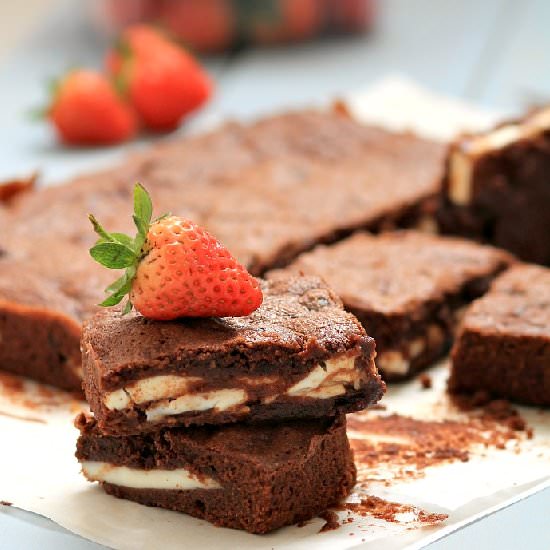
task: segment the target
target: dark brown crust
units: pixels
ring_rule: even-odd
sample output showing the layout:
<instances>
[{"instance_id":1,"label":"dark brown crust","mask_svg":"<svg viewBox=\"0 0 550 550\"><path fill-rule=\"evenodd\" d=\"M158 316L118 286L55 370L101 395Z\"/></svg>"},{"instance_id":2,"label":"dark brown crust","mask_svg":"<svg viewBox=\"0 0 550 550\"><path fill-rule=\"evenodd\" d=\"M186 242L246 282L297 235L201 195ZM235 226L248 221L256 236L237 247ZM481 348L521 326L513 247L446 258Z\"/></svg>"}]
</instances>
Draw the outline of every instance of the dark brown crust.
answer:
<instances>
[{"instance_id":1,"label":"dark brown crust","mask_svg":"<svg viewBox=\"0 0 550 550\"><path fill-rule=\"evenodd\" d=\"M222 489L182 491L168 490L133 489L106 483L102 486L107 493L151 506L163 507L206 519L215 525L246 530L253 533L265 533L283 526L307 520L336 504L348 495L354 485L356 472L346 435L344 416L331 420L258 425L253 427L238 424L223 428L213 427L206 428L161 430L149 435L118 437L102 435L94 421L81 415L76 422L81 432L77 447L77 457L80 461L89 460L146 469L157 468L170 469L184 467L199 476L207 476L219 482Z\"/></svg>"},{"instance_id":2,"label":"dark brown crust","mask_svg":"<svg viewBox=\"0 0 550 550\"><path fill-rule=\"evenodd\" d=\"M5 316L28 299L11 270L17 263L16 273L36 273L37 285L56 288L48 298L32 293L32 307L75 317L77 324L97 310L97 305L104 298L103 289L112 282L112 273L91 261L88 251L95 239L86 216L91 210L106 227L114 231L135 231L128 212L133 184L140 180L151 193L158 214L168 211L188 217L208 229L254 274L285 264L301 252L321 242L332 242L359 228L375 230L395 224L412 223L423 203L437 194L444 153L444 146L408 135L396 134L358 124L348 117L329 112L303 111L268 118L247 126L234 123L208 134L164 144L132 158L115 169L78 178L68 185L45 188L13 197L8 206L0 205L0 289L11 286L14 290L9 295L0 290L0 300L6 303ZM17 349L33 346L37 366L28 373L58 385L62 384L47 363L47 349L33 343L30 330L22 326ZM77 345L72 330L67 330L66 339ZM2 361L0 368L10 370L10 363Z\"/></svg>"},{"instance_id":3,"label":"dark brown crust","mask_svg":"<svg viewBox=\"0 0 550 550\"><path fill-rule=\"evenodd\" d=\"M492 396L506 398L523 404L550 406L550 270L533 266L518 266L496 280L488 294L473 304L466 315L452 353L452 366L448 389L453 393L473 393L483 389Z\"/></svg>"},{"instance_id":4,"label":"dark brown crust","mask_svg":"<svg viewBox=\"0 0 550 550\"><path fill-rule=\"evenodd\" d=\"M437 214L441 231L490 243L510 251L523 260L550 265L550 216L548 212L550 201L550 187L547 182L550 171L550 131L545 131L526 139L519 139L504 147L474 157L472 201L467 206L456 205L449 198L449 172L447 168L443 183L443 196ZM451 154L455 151L463 150L474 135L464 135L451 145L446 163L448 167Z\"/></svg>"},{"instance_id":5,"label":"dark brown crust","mask_svg":"<svg viewBox=\"0 0 550 550\"><path fill-rule=\"evenodd\" d=\"M314 251L302 255L282 272L316 275L325 279L342 299L346 309L355 315L376 342L378 358L387 350L400 351L408 358L408 345L419 337L427 341L428 326L435 323L445 336L441 342L430 342L421 354L411 359L409 371L405 375L381 371L385 378L392 381L408 378L443 355L450 347L456 323L457 310L486 292L492 279L514 261L511 256L499 250L458 239L428 235L412 231L402 231L379 235L357 234L337 244L317 247Z\"/></svg>"},{"instance_id":6,"label":"dark brown crust","mask_svg":"<svg viewBox=\"0 0 550 550\"><path fill-rule=\"evenodd\" d=\"M111 433L133 433L165 426L234 422L238 420L265 420L271 418L316 417L360 410L380 399L385 388L374 366L375 344L352 314L344 312L340 301L328 287L316 277L280 277L260 284L265 295L261 308L248 317L219 319L184 319L173 322L151 322L138 315L123 317L117 312L103 312L84 324L82 343L85 393L91 408L104 431ZM110 411L103 403L105 394L148 376L174 374L200 377L203 381L193 390L202 392L227 388L241 388L246 390L248 398L245 408L220 412L212 409L196 413L167 416L156 423L146 422L144 410L148 403L123 411ZM350 354L355 357L355 370L359 372L360 388L348 387L345 395L330 399L292 398L278 400L270 405L261 404L263 398L282 393L306 376L321 363ZM240 381L241 376L256 379L267 376L275 377L275 383L257 385Z\"/></svg>"}]
</instances>

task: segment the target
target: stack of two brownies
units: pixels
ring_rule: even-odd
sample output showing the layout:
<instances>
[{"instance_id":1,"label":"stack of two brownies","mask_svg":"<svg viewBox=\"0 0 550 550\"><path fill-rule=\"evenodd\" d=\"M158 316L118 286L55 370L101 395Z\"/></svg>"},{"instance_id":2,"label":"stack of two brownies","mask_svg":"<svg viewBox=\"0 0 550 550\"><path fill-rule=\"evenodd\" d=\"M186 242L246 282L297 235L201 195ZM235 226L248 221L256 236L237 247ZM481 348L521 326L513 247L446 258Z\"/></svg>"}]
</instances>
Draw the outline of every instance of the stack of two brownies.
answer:
<instances>
[{"instance_id":1,"label":"stack of two brownies","mask_svg":"<svg viewBox=\"0 0 550 550\"><path fill-rule=\"evenodd\" d=\"M250 317L186 319L169 322L153 322L137 314L122 316L116 311L102 312L85 324L82 343L85 391L94 417L80 415L75 422L80 431L76 455L88 480L99 481L107 493L148 505L184 512L219 525L261 533L314 517L347 496L355 483L355 469L345 429L345 413L361 410L380 399L385 389L374 364L375 344L352 314L346 313L336 295L317 277L277 276L261 283L265 302Z\"/></svg>"}]
</instances>

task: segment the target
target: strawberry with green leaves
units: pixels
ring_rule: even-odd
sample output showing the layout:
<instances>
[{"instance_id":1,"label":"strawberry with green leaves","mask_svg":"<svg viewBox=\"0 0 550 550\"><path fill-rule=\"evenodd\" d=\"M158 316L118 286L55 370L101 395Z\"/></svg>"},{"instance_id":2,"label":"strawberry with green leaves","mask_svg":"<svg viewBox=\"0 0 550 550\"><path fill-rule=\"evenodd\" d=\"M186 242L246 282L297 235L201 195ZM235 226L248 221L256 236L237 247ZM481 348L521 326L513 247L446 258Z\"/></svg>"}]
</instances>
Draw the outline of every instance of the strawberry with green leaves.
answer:
<instances>
[{"instance_id":1,"label":"strawberry with green leaves","mask_svg":"<svg viewBox=\"0 0 550 550\"><path fill-rule=\"evenodd\" d=\"M100 305L105 307L114 306L128 296L123 312L128 313L133 307L146 317L157 320L168 320L181 317L234 316L244 316L250 314L261 305L263 297L258 282L227 250L222 244L204 229L187 219L169 215L152 220L152 205L149 193L138 183L134 190L134 222L137 228L137 234L133 239L121 233L108 233L91 214L89 218L99 238L90 251L91 256L98 262L108 268L125 270L124 274L105 290L109 295Z\"/></svg>"}]
</instances>

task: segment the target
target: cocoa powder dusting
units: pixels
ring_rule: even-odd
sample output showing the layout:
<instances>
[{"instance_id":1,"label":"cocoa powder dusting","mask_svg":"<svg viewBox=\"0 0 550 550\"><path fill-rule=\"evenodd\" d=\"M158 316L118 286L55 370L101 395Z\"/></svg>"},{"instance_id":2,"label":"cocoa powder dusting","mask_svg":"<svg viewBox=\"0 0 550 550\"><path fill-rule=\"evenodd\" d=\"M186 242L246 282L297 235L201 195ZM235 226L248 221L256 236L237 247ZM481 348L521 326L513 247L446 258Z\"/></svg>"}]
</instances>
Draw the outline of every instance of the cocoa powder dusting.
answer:
<instances>
[{"instance_id":1,"label":"cocoa powder dusting","mask_svg":"<svg viewBox=\"0 0 550 550\"><path fill-rule=\"evenodd\" d=\"M361 516L371 516L388 522L399 523L402 521L398 518L398 514L411 514L414 519L408 521L408 523L415 522L419 522L423 524L435 524L443 521L447 519L449 515L443 514L430 513L411 505L387 501L378 497L372 496L368 496L355 503L345 503L345 509Z\"/></svg>"},{"instance_id":2,"label":"cocoa powder dusting","mask_svg":"<svg viewBox=\"0 0 550 550\"><path fill-rule=\"evenodd\" d=\"M529 436L529 429L532 437L532 430L528 428L526 422L508 400L502 399L493 399L487 391L478 391L473 394L464 395L460 394L451 395L452 402L458 409L464 412L472 412L477 413L480 418L487 421L493 421L505 426L509 429L515 431L528 431L527 435Z\"/></svg>"},{"instance_id":3,"label":"cocoa powder dusting","mask_svg":"<svg viewBox=\"0 0 550 550\"><path fill-rule=\"evenodd\" d=\"M36 410L62 406L66 406L77 411L81 411L83 405L75 396L67 392L51 387L36 383L29 387L23 378L4 372L0 372L0 394L15 405L21 406L27 409Z\"/></svg>"},{"instance_id":4,"label":"cocoa powder dusting","mask_svg":"<svg viewBox=\"0 0 550 550\"><path fill-rule=\"evenodd\" d=\"M500 449L505 448L508 442L519 439L517 428L522 422L503 424L488 413L474 416L463 421L455 420L429 421L394 414L382 416L367 411L348 416L348 432L358 471L358 486L364 488L372 481L381 481L388 485L395 480L415 479L424 476L424 470L428 467L443 463L458 461L469 461L471 449L475 446L490 447Z\"/></svg>"}]
</instances>

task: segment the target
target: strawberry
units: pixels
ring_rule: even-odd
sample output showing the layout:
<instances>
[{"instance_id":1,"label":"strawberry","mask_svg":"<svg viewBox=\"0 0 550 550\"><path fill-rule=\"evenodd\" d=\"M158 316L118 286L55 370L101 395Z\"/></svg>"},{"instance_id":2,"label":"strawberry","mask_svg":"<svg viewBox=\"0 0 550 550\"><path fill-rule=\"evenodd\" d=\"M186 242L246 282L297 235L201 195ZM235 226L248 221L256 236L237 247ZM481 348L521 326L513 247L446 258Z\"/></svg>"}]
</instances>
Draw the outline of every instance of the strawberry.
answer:
<instances>
[{"instance_id":1,"label":"strawberry","mask_svg":"<svg viewBox=\"0 0 550 550\"><path fill-rule=\"evenodd\" d=\"M156 131L169 131L175 129L184 117L202 105L211 95L211 82L204 70L190 54L155 31L140 26L128 30L124 33L118 52L110 52L107 57L107 68L117 84L117 88L125 95L145 125L150 129Z\"/></svg>"},{"instance_id":2,"label":"strawberry","mask_svg":"<svg viewBox=\"0 0 550 550\"><path fill-rule=\"evenodd\" d=\"M96 145L113 144L126 141L136 133L136 124L135 117L131 109L120 99L107 79L95 71L83 69L78 69L69 72L66 76L56 83L52 101L46 112L46 116L54 125L61 139L68 144L83 145Z\"/></svg>"},{"instance_id":3,"label":"strawberry","mask_svg":"<svg viewBox=\"0 0 550 550\"><path fill-rule=\"evenodd\" d=\"M106 232L91 214L89 218L100 238L90 250L91 256L104 266L114 269L125 269L125 274L105 290L111 295L99 305L107 307L119 304L128 293L129 298L122 313L128 312L133 307L146 317L157 320L168 320L186 316L195 317L220 316L244 316L250 314L261 305L263 297L258 283L218 240L192 221L176 216L163 216L151 222L152 204L148 192L138 183L134 190L134 221L138 231L134 240L123 234Z\"/></svg>"},{"instance_id":4,"label":"strawberry","mask_svg":"<svg viewBox=\"0 0 550 550\"><path fill-rule=\"evenodd\" d=\"M160 21L180 40L194 49L205 52L213 52L225 50L230 47L236 35L238 23L231 0L169 0L165 0L161 5Z\"/></svg>"}]
</instances>

